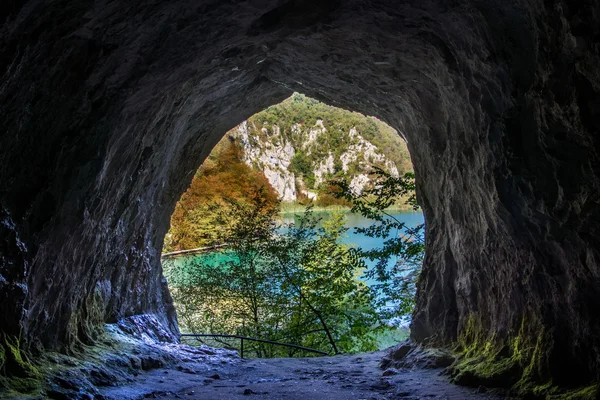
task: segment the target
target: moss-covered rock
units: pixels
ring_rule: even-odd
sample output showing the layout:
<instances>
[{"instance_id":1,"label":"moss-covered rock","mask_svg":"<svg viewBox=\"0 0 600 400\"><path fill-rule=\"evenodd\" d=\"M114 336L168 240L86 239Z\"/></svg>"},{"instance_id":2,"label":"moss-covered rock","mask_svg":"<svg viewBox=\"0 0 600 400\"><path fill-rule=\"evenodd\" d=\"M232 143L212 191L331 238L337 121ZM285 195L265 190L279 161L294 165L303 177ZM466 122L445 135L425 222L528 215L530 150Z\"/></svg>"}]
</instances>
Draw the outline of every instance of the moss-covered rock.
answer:
<instances>
[{"instance_id":1,"label":"moss-covered rock","mask_svg":"<svg viewBox=\"0 0 600 400\"><path fill-rule=\"evenodd\" d=\"M600 384L595 384L586 387L564 393L563 394L551 395L548 396L548 400L597 400L600 396Z\"/></svg>"},{"instance_id":2,"label":"moss-covered rock","mask_svg":"<svg viewBox=\"0 0 600 400\"><path fill-rule=\"evenodd\" d=\"M25 353L21 348L21 341L17 338L3 335L0 344L0 389L2 389L22 394L35 393L39 393L42 386L42 375L39 370L29 359Z\"/></svg>"},{"instance_id":3,"label":"moss-covered rock","mask_svg":"<svg viewBox=\"0 0 600 400\"><path fill-rule=\"evenodd\" d=\"M485 328L478 316L474 314L469 317L460 335L455 349L457 353L457 361L450 367L449 371L455 382L462 385L496 387L509 389L509 393L520 397L540 399L596 399L598 394L598 384L576 389L563 388L553 382L549 368L552 337L549 330L545 328L534 318L522 317L521 328L516 334L503 338Z\"/></svg>"}]
</instances>

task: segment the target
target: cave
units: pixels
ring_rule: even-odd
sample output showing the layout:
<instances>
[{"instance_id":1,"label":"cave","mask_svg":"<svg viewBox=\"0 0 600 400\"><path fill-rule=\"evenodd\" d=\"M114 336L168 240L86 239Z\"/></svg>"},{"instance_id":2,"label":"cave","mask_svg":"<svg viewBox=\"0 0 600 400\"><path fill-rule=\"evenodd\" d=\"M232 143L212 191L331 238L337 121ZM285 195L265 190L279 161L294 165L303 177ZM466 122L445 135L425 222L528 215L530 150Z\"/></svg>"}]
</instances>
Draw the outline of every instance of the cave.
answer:
<instances>
[{"instance_id":1,"label":"cave","mask_svg":"<svg viewBox=\"0 0 600 400\"><path fill-rule=\"evenodd\" d=\"M95 344L105 325L131 316L152 315L152 323L175 341L178 330L176 316L160 266L160 252L173 207L190 182L195 171L224 133L251 115L299 91L326 103L380 118L398 130L408 142L418 180L417 194L427 222L427 251L410 335L421 346L457 349L465 361L454 366L458 383L504 385L525 393L593 387L600 371L600 315L597 304L600 293L600 231L600 3L563 1L338 0L154 1L135 4L121 0L92 2L22 0L2 4L0 39L0 127L0 329L4 342L16 337L23 352L35 356L50 351L67 352Z\"/></svg>"}]
</instances>

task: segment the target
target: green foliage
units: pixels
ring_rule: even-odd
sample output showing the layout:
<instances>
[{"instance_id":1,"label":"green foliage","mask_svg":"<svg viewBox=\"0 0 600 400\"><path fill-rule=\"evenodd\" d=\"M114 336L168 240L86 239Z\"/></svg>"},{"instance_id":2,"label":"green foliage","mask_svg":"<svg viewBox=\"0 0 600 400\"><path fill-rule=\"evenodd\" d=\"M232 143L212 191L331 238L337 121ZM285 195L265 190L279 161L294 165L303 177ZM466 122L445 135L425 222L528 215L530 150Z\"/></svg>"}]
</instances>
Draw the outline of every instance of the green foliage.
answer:
<instances>
[{"instance_id":1,"label":"green foliage","mask_svg":"<svg viewBox=\"0 0 600 400\"><path fill-rule=\"evenodd\" d=\"M222 239L221 231L226 230L235 223L232 219L241 217L232 207L234 203L225 199L232 199L242 203L251 202L250 198L259 192L270 213L278 209L279 203L276 193L267 180L262 172L252 169L242 161L240 148L228 138L220 142L197 172L189 188L177 204L171 219L170 229L165 239L163 251L167 252L220 244Z\"/></svg>"},{"instance_id":2,"label":"green foliage","mask_svg":"<svg viewBox=\"0 0 600 400\"><path fill-rule=\"evenodd\" d=\"M339 180L334 182L338 187L337 196L345 199L352 204L351 211L373 220L373 224L365 228L355 228L356 232L370 237L382 239L382 246L371 250L355 249L357 256L376 262L375 267L366 271L365 276L378 282L371 287L378 295L377 305L383 310L384 316L389 318L408 315L412 313L415 303L416 283L420 274L425 252L424 235L424 223L414 228L407 226L385 210L399 201L405 201L416 210L418 206L416 201L414 175L409 173L397 178L376 167L374 172L376 183L373 187L357 194L352 191L347 181ZM392 268L388 268L391 258L396 260Z\"/></svg>"},{"instance_id":3,"label":"green foliage","mask_svg":"<svg viewBox=\"0 0 600 400\"><path fill-rule=\"evenodd\" d=\"M387 314L410 313L414 296L415 265L422 254L422 242L388 237L383 249L366 252L340 244L344 232L342 215L337 215L322 224L308 209L295 225L286 227L283 235L273 224L279 205L263 174L248 167L241 159L241 150L227 137L219 143L197 174L191 186L176 208L164 250L176 250L225 243L231 245L210 262L189 258L184 262L174 259L164 264L183 328L196 332L231 333L293 343L334 352L368 351L377 348L378 335L387 330L376 307L394 301L397 307ZM376 119L328 106L295 93L291 98L249 118L250 141L290 142L298 151L292 159L289 168L308 187L319 192L317 206L353 205L354 211L366 213L381 227L366 229L364 233L383 238L403 230L405 226L395 225L384 210L401 196L410 194L415 184L406 176L387 183L360 196L345 197L344 193L336 195L339 187L326 182L317 189L313 170L317 162L333 153L335 172L328 177L344 177L340 157L356 139L349 136L350 129L356 128L363 137L385 150L387 156L398 163L390 153L398 154L410 161L406 147L395 131ZM295 124L301 124L304 130L315 126L320 119L328 132L306 148L305 137L291 127ZM364 271L363 257L381 259L377 268L366 272L368 277L379 279L375 294L359 277ZM294 355L297 351L251 343L254 353L260 357ZM387 257L405 257L391 272L387 270ZM350 174L363 172L357 161L348 165ZM403 190L397 190L399 182L404 184ZM417 229L412 238L419 238ZM407 274L409 262L412 269Z\"/></svg>"},{"instance_id":4,"label":"green foliage","mask_svg":"<svg viewBox=\"0 0 600 400\"><path fill-rule=\"evenodd\" d=\"M249 202L241 202L234 199L227 199L230 205L227 209L215 210L217 220L223 219L229 222L229 229L220 231L220 242L231 244L216 265L205 265L194 260L181 264L174 260L164 263L165 274L170 283L178 309L178 313L184 327L194 332L235 333L250 336L265 337L264 326L268 326L268 320L276 318L285 299L285 293L276 291L277 281L261 261L265 243L273 233L273 222L275 210L269 206L260 193L256 193ZM256 349L259 356L266 356L267 349L261 346ZM229 218L231 212L244 218Z\"/></svg>"},{"instance_id":5,"label":"green foliage","mask_svg":"<svg viewBox=\"0 0 600 400\"><path fill-rule=\"evenodd\" d=\"M216 265L204 265L198 262L180 263L173 261L165 264L165 274L171 285L182 324L186 329L196 332L237 334L292 343L335 353L342 352L374 350L376 345L371 327L378 323L372 295L366 285L357 279L363 264L347 247L339 243L344 231L342 217L338 215L318 228L319 221L308 209L295 225L286 226L287 233L278 233L273 223L273 215L265 211L265 205L257 195L252 205L235 203L235 212L243 214L223 240L231 244L228 250L229 258ZM248 344L246 351L253 351L258 357L291 356L297 353L297 349L286 349L260 344Z\"/></svg>"},{"instance_id":6,"label":"green foliage","mask_svg":"<svg viewBox=\"0 0 600 400\"><path fill-rule=\"evenodd\" d=\"M320 330L325 333L334 352L364 351L376 349L372 331L378 320L373 303L373 297L369 288L358 278L364 267L362 260L355 255L348 246L339 243L345 232L343 214L335 213L330 219L324 222L321 228L317 228L318 219L314 218L311 209L307 210L294 226L290 226L287 234L277 236L268 250L274 261L273 268L285 278L285 287L291 288L300 304L304 305L302 325L316 331Z\"/></svg>"},{"instance_id":7,"label":"green foliage","mask_svg":"<svg viewBox=\"0 0 600 400\"><path fill-rule=\"evenodd\" d=\"M306 154L302 152L296 152L290 163L289 170L301 176L306 176L312 173L312 162Z\"/></svg>"}]
</instances>

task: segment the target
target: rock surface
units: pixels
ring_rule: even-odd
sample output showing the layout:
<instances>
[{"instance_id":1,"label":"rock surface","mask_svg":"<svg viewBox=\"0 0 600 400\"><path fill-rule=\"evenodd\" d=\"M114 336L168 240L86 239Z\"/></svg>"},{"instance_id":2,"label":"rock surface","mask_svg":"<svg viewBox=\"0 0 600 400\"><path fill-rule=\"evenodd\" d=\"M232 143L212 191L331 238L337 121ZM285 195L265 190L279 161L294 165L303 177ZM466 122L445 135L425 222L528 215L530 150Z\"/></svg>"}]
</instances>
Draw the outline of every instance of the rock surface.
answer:
<instances>
[{"instance_id":1,"label":"rock surface","mask_svg":"<svg viewBox=\"0 0 600 400\"><path fill-rule=\"evenodd\" d=\"M295 201L297 198L295 174L288 169L295 153L295 149L290 142L286 142L280 141L274 145L272 139L263 143L257 136L251 141L247 121L244 121L237 129L233 130L233 137L241 142L243 149L243 153L244 161L251 167L255 166L262 171L269 182L278 194L281 201ZM273 126L273 136L280 136L280 128L277 126ZM269 135L267 129L263 128L263 134Z\"/></svg>"},{"instance_id":2,"label":"rock surface","mask_svg":"<svg viewBox=\"0 0 600 400\"><path fill-rule=\"evenodd\" d=\"M159 393L165 393L189 388L213 379L216 374L234 366L240 362L237 352L223 349L215 349L204 345L192 347L184 344L175 344L176 339L162 327L154 315L145 314L127 318L105 326L105 333L98 344L80 349L78 354L68 355L57 353L46 353L40 363L45 380L43 384L43 398L58 399L74 399L131 400L156 396ZM4 398L0 391L0 398Z\"/></svg>"},{"instance_id":3,"label":"rock surface","mask_svg":"<svg viewBox=\"0 0 600 400\"><path fill-rule=\"evenodd\" d=\"M300 154L306 158L314 152L319 145L316 139L328 133L322 119L317 119L314 126L304 126L298 123L292 124L288 132L282 132L282 128L276 124L269 124L259 129L252 120L243 122L234 129L228 132L227 137L239 143L243 152L243 158L247 165L263 172L268 181L278 194L280 199L285 202L297 201L300 194L311 200L317 200L319 186L333 178L337 160L350 182L350 189L359 195L371 181L369 173L373 171L373 166L378 165L393 176L398 178L399 172L395 163L386 157L383 151L364 138L355 127L344 133L349 139L350 144L345 145L338 143L339 148L334 149L341 153L337 159L331 151L332 144L324 145L320 152L323 157L313 156L308 167L311 171L314 184L310 188L302 177L295 174L290 167L296 154Z\"/></svg>"},{"instance_id":4,"label":"rock surface","mask_svg":"<svg viewBox=\"0 0 600 400\"><path fill-rule=\"evenodd\" d=\"M393 371L383 371L377 367L378 360L382 357L383 352L355 355L291 359L257 359L245 360L226 367L220 381L207 381L195 387L158 397L164 400L182 398L193 400L225 400L250 398L255 399L284 400L359 400L364 399L375 400L398 399L413 400L426 399L465 400L499 399L503 397L492 394L481 394L471 388L464 388L451 385L447 378L439 375L440 370L404 369Z\"/></svg>"},{"instance_id":5,"label":"rock surface","mask_svg":"<svg viewBox=\"0 0 600 400\"><path fill-rule=\"evenodd\" d=\"M412 368L437 369L449 367L456 361L454 354L447 349L428 348L412 343L409 339L392 348L387 350L385 355L382 358L379 365L384 370L393 372L405 368Z\"/></svg>"},{"instance_id":6,"label":"rock surface","mask_svg":"<svg viewBox=\"0 0 600 400\"><path fill-rule=\"evenodd\" d=\"M104 323L139 314L154 313L166 330L177 332L176 318L158 258L172 210L202 161L225 132L254 113L298 91L332 104L382 118L407 138L418 180L418 194L427 222L427 252L411 331L414 340L432 345L457 345L480 366L492 359L507 359L513 367L505 384L524 382L573 386L590 384L600 374L600 284L600 136L600 3L593 1L536 0L446 1L330 0L170 1L130 2L122 0L74 1L25 0L2 3L0 15L0 127L0 331L8 337L21 337L25 350L67 349L97 341Z\"/></svg>"}]
</instances>

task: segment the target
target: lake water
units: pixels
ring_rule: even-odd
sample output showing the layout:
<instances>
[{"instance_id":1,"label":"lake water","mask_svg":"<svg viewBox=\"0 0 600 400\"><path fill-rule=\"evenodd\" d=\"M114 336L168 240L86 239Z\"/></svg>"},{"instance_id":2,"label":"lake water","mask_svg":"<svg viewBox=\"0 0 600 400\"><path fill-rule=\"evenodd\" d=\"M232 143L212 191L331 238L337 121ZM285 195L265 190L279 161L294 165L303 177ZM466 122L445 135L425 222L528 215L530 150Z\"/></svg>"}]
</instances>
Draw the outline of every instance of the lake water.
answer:
<instances>
[{"instance_id":1,"label":"lake water","mask_svg":"<svg viewBox=\"0 0 600 400\"><path fill-rule=\"evenodd\" d=\"M360 215L348 212L343 212L346 219L345 227L348 229L343 241L347 244L353 244L366 250L381 246L381 239L368 237L354 232L355 228L365 228L372 224L373 220L368 219ZM413 211L402 212L398 211L389 213L401 222L405 223L407 227L412 228L424 223L424 218L422 212L411 212ZM283 217L284 223L293 223L295 219L295 214L285 214ZM315 216L326 219L330 216L331 212L313 212Z\"/></svg>"},{"instance_id":2,"label":"lake water","mask_svg":"<svg viewBox=\"0 0 600 400\"><path fill-rule=\"evenodd\" d=\"M346 219L345 227L348 229L343 240L344 244L354 245L365 250L369 250L382 246L382 238L372 238L355 232L355 228L365 228L371 225L374 221L357 214L348 212L344 212ZM405 224L407 228L414 228L424 223L424 217L422 212L404 211L394 211L389 214ZM295 214L285 214L283 218L285 224L294 223ZM331 212L314 212L313 214L325 220L330 216ZM375 262L366 261L369 267L373 266ZM396 260L390 260L392 266ZM372 283L366 280L366 283ZM296 215L302 215L300 213Z\"/></svg>"},{"instance_id":3,"label":"lake water","mask_svg":"<svg viewBox=\"0 0 600 400\"><path fill-rule=\"evenodd\" d=\"M365 250L376 248L381 246L382 240L378 238L372 238L355 232L355 228L367 227L374 222L357 214L345 212L346 222L345 226L348 230L343 238L343 243L357 246ZM191 255L174 258L169 261L175 265L192 261L199 261L206 265L217 265L232 260L231 254L227 254L227 252L213 252L203 254ZM424 222L424 218L422 212L402 212L398 211L390 213L401 222L405 223L406 227L413 228ZM301 213L296 214L286 214L282 215L284 224L294 223L297 215L301 215ZM331 212L313 212L314 215L325 220L330 216ZM367 262L368 267L372 266L374 262ZM390 260L391 266L397 260ZM365 279L367 284L373 283Z\"/></svg>"}]
</instances>

